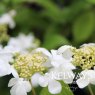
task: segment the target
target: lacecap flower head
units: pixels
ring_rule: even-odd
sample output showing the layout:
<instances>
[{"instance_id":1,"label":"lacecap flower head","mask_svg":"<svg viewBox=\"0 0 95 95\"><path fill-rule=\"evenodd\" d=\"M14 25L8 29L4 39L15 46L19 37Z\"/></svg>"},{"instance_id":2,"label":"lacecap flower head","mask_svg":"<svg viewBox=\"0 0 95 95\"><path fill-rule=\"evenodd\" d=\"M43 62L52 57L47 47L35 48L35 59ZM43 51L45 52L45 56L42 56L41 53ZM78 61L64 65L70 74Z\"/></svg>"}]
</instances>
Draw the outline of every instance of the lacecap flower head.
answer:
<instances>
[{"instance_id":1,"label":"lacecap flower head","mask_svg":"<svg viewBox=\"0 0 95 95\"><path fill-rule=\"evenodd\" d=\"M47 71L50 65L50 59L51 55L46 49L42 48L39 48L35 50L31 53L22 54L18 54L17 57L16 55L12 66L13 67L12 72L12 73L14 77L15 78L12 78L9 82L8 86L11 87L12 85L12 88L10 92L11 92L11 95L18 95L18 92L21 95L26 95L28 91L29 92L30 92L32 88L32 87L36 87L38 84L38 80L36 80L40 78L39 77ZM18 90L19 86L22 90Z\"/></svg>"}]
</instances>

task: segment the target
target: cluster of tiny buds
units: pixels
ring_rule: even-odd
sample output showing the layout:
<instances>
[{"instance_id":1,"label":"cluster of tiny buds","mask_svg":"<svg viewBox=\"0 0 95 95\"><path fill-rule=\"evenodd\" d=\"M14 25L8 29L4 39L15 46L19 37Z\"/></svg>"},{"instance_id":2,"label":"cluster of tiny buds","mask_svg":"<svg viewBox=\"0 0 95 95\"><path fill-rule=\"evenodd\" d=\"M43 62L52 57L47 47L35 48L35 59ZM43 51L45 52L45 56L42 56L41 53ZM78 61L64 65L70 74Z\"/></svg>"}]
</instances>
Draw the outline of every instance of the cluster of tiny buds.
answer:
<instances>
[{"instance_id":1,"label":"cluster of tiny buds","mask_svg":"<svg viewBox=\"0 0 95 95\"><path fill-rule=\"evenodd\" d=\"M15 59L14 64L13 64L15 69L16 69L18 73L21 78L28 78L29 79L34 73L39 72L41 73L46 70L46 67L44 65L45 62L46 64L47 60L48 57L46 56L41 52L35 52L37 53L29 54L24 54L18 55Z\"/></svg>"},{"instance_id":2,"label":"cluster of tiny buds","mask_svg":"<svg viewBox=\"0 0 95 95\"><path fill-rule=\"evenodd\" d=\"M95 65L95 46L85 46L83 47L82 47L78 49L72 49L73 54L72 59L72 63L76 66L78 66L82 68L83 69L93 69L93 68Z\"/></svg>"},{"instance_id":3,"label":"cluster of tiny buds","mask_svg":"<svg viewBox=\"0 0 95 95\"><path fill-rule=\"evenodd\" d=\"M7 25L0 25L0 43L5 42L7 42L9 38L9 35L7 33Z\"/></svg>"}]
</instances>

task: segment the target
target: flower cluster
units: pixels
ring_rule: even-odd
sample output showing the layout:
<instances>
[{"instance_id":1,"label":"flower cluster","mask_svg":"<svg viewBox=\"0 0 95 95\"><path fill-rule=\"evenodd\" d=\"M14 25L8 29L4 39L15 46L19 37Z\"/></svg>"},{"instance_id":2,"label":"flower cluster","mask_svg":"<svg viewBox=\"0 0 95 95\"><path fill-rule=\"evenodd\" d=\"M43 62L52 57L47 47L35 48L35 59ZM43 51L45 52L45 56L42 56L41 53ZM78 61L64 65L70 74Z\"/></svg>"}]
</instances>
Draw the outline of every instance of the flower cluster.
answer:
<instances>
[{"instance_id":1,"label":"flower cluster","mask_svg":"<svg viewBox=\"0 0 95 95\"><path fill-rule=\"evenodd\" d=\"M83 88L89 84L95 84L95 72L94 68L95 64L95 45L93 44L85 44L83 45L79 48L78 49L74 47L67 45L61 47L57 50L51 50L50 53L47 49L38 47L33 48L32 48L30 52L29 48L31 48L31 44L33 43L32 47L33 46L34 47L34 43L36 47L37 45L31 40L33 40L30 35L26 36L23 33L16 38L10 38L8 45L4 47L2 46L0 46L0 77L11 74L13 75L13 79L12 77L9 82L8 87L12 87L10 91L11 95L19 95L17 94L23 95L27 95L27 92L29 92L34 88L32 87L36 87L39 85L42 87L48 87L49 92L53 94L56 94L61 92L62 88L60 81L64 81L64 83L68 84L72 84L74 77L75 79L75 75L73 71L75 69L79 69L81 70L80 75L81 75L76 81L76 82L80 88ZM27 43L23 43L23 39L25 41L27 41Z\"/></svg>"},{"instance_id":2,"label":"flower cluster","mask_svg":"<svg viewBox=\"0 0 95 95\"><path fill-rule=\"evenodd\" d=\"M0 33L1 37L0 39L0 43L6 40L8 41L7 45L6 46L0 45L0 77L1 77L12 74L13 78L11 78L8 84L8 87L11 87L10 93L12 94L10 95L28 95L26 94L35 88L33 87L37 87L39 86L44 87L48 87L49 92L52 94L57 94L61 92L62 90L62 86L61 81L62 81L67 84L72 84L76 76L75 75L74 71L76 71L79 69L80 69L79 76L76 80L77 85L81 88L83 88L90 84L95 84L95 44L92 43L83 45L78 48L72 46L66 45L62 46L58 49L56 50L52 50L48 51L47 49L39 47L40 43L40 41L33 36L35 35L31 34L26 35L24 34L20 34L16 37L9 37L6 32L6 25L9 25L10 28L14 28L15 27L15 23L12 18L16 13L16 12L12 10L8 13L5 14L0 17Z\"/></svg>"},{"instance_id":3,"label":"flower cluster","mask_svg":"<svg viewBox=\"0 0 95 95\"><path fill-rule=\"evenodd\" d=\"M74 74L72 70L75 69L75 66L68 60L63 57L62 54L59 54L58 50L51 50L51 52L44 48L36 47L38 46L36 42L35 44L34 38L30 35L25 36L24 34L20 34L17 38L10 38L8 43L7 46L1 46L0 49L0 77L11 74L13 75L13 77L9 82L8 87L12 87L10 91L11 95L18 95L18 93L21 95L26 95L28 91L29 93L33 87L37 87L39 84L41 87L45 87L48 86L49 92L53 94L56 94L61 92L62 88L60 81L61 80L68 84L72 83L73 82ZM30 49L32 45L32 49L30 51ZM71 76L68 75L70 74ZM65 74L65 78L64 76ZM67 50L67 47L66 48ZM65 53L65 50L64 51Z\"/></svg>"}]
</instances>

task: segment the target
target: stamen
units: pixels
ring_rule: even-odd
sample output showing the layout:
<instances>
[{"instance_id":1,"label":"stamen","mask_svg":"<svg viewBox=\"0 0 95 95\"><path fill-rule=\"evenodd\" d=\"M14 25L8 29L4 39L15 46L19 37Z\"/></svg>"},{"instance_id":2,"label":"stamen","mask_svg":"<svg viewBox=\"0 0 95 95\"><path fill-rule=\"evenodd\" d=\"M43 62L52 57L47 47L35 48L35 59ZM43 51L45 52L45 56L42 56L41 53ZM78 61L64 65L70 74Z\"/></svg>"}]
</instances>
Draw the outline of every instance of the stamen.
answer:
<instances>
[{"instance_id":1,"label":"stamen","mask_svg":"<svg viewBox=\"0 0 95 95\"><path fill-rule=\"evenodd\" d=\"M79 49L75 49L73 51L72 49L74 57L72 57L72 62L75 66L79 66L83 69L90 69L94 67L95 65L95 47L93 46L86 46Z\"/></svg>"},{"instance_id":2,"label":"stamen","mask_svg":"<svg viewBox=\"0 0 95 95\"><path fill-rule=\"evenodd\" d=\"M37 52L33 54L31 54L19 55L15 60L14 66L17 71L18 72L20 77L25 78L30 78L34 73L39 72L41 73L47 69L44 67L44 63L47 62L47 56L46 56L41 52Z\"/></svg>"}]
</instances>

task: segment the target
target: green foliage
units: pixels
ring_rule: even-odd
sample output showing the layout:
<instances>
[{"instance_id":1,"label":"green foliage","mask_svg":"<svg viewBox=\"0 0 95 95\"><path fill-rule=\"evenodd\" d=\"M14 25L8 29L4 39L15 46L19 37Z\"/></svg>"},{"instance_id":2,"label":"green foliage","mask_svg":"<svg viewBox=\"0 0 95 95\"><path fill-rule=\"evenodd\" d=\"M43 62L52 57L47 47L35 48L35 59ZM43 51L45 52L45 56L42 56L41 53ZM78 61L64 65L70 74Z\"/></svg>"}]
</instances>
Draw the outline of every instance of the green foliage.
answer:
<instances>
[{"instance_id":1,"label":"green foliage","mask_svg":"<svg viewBox=\"0 0 95 95\"><path fill-rule=\"evenodd\" d=\"M95 4L95 0L85 0L89 3Z\"/></svg>"},{"instance_id":2,"label":"green foliage","mask_svg":"<svg viewBox=\"0 0 95 95\"><path fill-rule=\"evenodd\" d=\"M86 40L90 37L93 32L94 28L94 19L95 15L93 11L87 11L89 12L82 13L75 21L73 25L73 29L74 39L76 42L82 42Z\"/></svg>"},{"instance_id":3,"label":"green foliage","mask_svg":"<svg viewBox=\"0 0 95 95\"><path fill-rule=\"evenodd\" d=\"M44 41L43 46L44 47L46 47L48 49L52 49L61 45L68 44L69 43L67 39L64 37L58 34L56 34L50 35L52 34L48 35L47 36Z\"/></svg>"}]
</instances>

